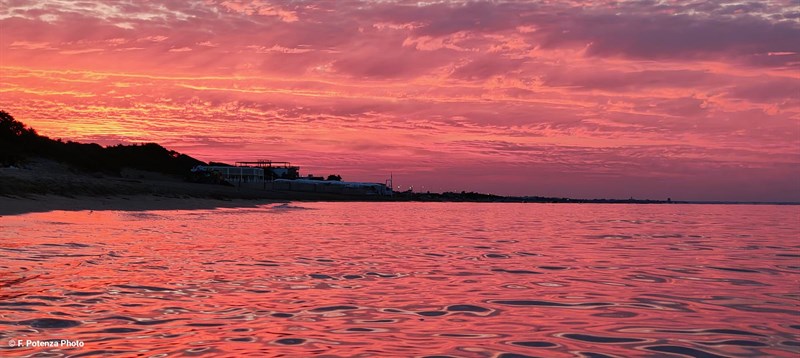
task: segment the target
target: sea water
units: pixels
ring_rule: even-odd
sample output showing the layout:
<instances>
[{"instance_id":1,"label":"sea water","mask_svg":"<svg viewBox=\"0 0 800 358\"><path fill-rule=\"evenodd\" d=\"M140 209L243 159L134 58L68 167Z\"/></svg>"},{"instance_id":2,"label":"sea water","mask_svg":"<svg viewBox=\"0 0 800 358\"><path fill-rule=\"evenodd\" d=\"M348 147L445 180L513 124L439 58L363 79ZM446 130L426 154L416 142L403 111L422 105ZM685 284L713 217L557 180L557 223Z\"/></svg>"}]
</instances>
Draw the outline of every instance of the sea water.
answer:
<instances>
[{"instance_id":1,"label":"sea water","mask_svg":"<svg viewBox=\"0 0 800 358\"><path fill-rule=\"evenodd\" d=\"M111 355L151 357L180 356L345 356L582 357L679 356L692 357L797 356L800 351L800 207L790 206L419 203L292 203L233 209L166 211L61 211L0 217L0 356L62 356Z\"/></svg>"}]
</instances>

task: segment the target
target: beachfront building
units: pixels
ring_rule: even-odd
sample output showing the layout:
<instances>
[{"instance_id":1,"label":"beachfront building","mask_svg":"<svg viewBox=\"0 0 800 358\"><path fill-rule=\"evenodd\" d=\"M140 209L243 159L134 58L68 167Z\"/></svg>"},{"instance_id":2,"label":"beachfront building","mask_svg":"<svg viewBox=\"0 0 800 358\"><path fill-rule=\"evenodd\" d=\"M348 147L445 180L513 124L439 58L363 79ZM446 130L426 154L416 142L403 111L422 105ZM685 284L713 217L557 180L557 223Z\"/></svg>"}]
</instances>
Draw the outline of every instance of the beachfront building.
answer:
<instances>
[{"instance_id":1,"label":"beachfront building","mask_svg":"<svg viewBox=\"0 0 800 358\"><path fill-rule=\"evenodd\" d=\"M255 189L340 194L350 195L383 196L393 196L390 180L385 183L373 183L340 181L341 177L335 175L333 180L325 180L321 177L310 175L306 178L299 178L299 166L293 166L288 162L275 162L263 160L252 162L236 162L236 166L224 165L196 166L192 171L198 182L216 183L217 184L226 182L239 187Z\"/></svg>"},{"instance_id":2,"label":"beachfront building","mask_svg":"<svg viewBox=\"0 0 800 358\"><path fill-rule=\"evenodd\" d=\"M293 166L288 162L275 162L264 160L252 162L236 162L235 166L223 165L197 166L191 170L194 174L201 174L212 175L232 184L247 183L261 183L278 179L294 179L299 177L299 167Z\"/></svg>"},{"instance_id":3,"label":"beachfront building","mask_svg":"<svg viewBox=\"0 0 800 358\"><path fill-rule=\"evenodd\" d=\"M265 179L269 180L282 179L295 179L299 177L299 166L292 166L290 162L278 162L266 160L260 160L258 161L248 161L236 162L236 167L242 167L259 168L264 170Z\"/></svg>"}]
</instances>

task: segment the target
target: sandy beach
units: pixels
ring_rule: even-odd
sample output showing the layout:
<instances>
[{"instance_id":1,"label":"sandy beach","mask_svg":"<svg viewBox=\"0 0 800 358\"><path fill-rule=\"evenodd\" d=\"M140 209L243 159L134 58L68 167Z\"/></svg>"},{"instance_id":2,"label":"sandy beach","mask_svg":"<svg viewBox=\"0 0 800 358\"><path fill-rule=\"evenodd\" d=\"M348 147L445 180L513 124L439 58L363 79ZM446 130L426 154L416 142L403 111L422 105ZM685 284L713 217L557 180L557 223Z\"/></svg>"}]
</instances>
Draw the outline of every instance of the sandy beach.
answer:
<instances>
[{"instance_id":1,"label":"sandy beach","mask_svg":"<svg viewBox=\"0 0 800 358\"><path fill-rule=\"evenodd\" d=\"M62 211L74 211L91 210L95 211L106 210L140 211L161 210L182 210L224 208L237 208L254 207L260 205L273 203L276 201L264 199L220 199L184 197L184 198L153 195L93 196L83 196L69 197L54 195L31 195L26 197L0 197L0 216L9 215L16 215L35 212Z\"/></svg>"},{"instance_id":2,"label":"sandy beach","mask_svg":"<svg viewBox=\"0 0 800 358\"><path fill-rule=\"evenodd\" d=\"M194 183L158 173L125 169L118 175L82 172L58 162L41 159L36 159L21 167L0 168L0 215L7 215L58 210L165 210L224 207L245 207L275 202L300 201L373 201L377 198L359 197L322 193L269 190L270 188L242 187Z\"/></svg>"},{"instance_id":3,"label":"sandy beach","mask_svg":"<svg viewBox=\"0 0 800 358\"><path fill-rule=\"evenodd\" d=\"M39 159L31 162L23 167L0 168L0 215L8 215L59 210L75 211L80 210L165 210L198 209L224 207L245 207L280 201L268 199L266 193L256 193L238 188L215 185L196 184L156 173L130 170L123 171L120 176L114 176L95 173L84 173L57 162Z\"/></svg>"},{"instance_id":4,"label":"sandy beach","mask_svg":"<svg viewBox=\"0 0 800 358\"><path fill-rule=\"evenodd\" d=\"M45 160L36 160L22 167L0 168L0 215L7 215L58 210L161 210L196 209L224 207L244 207L279 201L269 197L277 194L225 186L189 183L176 178L150 172L127 170L117 176L95 173L83 173L57 162Z\"/></svg>"}]
</instances>

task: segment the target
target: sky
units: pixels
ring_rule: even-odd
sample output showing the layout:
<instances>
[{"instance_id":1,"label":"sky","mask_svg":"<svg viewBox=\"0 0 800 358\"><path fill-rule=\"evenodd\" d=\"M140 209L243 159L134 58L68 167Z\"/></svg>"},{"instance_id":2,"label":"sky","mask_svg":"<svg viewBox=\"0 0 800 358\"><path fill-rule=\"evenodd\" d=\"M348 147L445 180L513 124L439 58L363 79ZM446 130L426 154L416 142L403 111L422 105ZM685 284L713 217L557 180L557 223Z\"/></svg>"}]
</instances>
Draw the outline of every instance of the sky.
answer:
<instances>
[{"instance_id":1,"label":"sky","mask_svg":"<svg viewBox=\"0 0 800 358\"><path fill-rule=\"evenodd\" d=\"M642 198L688 200L800 201L800 5L795 1L365 1L167 0L145 1L0 0L0 108L49 137L104 144L155 142L201 160L230 162L263 159L293 162L305 174L341 174L345 180L383 182L392 175L396 186L422 191L474 191L507 195L565 196L579 198Z\"/></svg>"}]
</instances>

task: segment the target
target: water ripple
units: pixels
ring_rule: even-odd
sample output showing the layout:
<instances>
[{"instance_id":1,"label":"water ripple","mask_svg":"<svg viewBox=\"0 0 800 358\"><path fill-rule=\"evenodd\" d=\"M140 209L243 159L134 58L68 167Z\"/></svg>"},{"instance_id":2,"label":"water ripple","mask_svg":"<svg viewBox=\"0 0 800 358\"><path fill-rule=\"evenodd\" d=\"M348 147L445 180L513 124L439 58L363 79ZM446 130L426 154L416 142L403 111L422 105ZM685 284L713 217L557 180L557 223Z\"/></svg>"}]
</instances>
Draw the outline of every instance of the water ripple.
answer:
<instances>
[{"instance_id":1,"label":"water ripple","mask_svg":"<svg viewBox=\"0 0 800 358\"><path fill-rule=\"evenodd\" d=\"M37 340L54 336L85 341L85 348L58 350L43 348L1 347L0 356L140 356L156 358L171 356L295 356L592 357L670 356L703 357L796 356L800 350L797 283L800 278L799 209L794 207L698 206L563 205L376 203L304 203L269 205L253 209L141 212L53 212L1 218L9 228L0 241L0 337Z\"/></svg>"}]
</instances>

